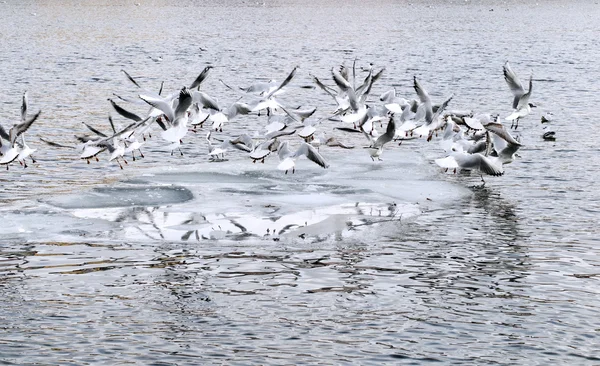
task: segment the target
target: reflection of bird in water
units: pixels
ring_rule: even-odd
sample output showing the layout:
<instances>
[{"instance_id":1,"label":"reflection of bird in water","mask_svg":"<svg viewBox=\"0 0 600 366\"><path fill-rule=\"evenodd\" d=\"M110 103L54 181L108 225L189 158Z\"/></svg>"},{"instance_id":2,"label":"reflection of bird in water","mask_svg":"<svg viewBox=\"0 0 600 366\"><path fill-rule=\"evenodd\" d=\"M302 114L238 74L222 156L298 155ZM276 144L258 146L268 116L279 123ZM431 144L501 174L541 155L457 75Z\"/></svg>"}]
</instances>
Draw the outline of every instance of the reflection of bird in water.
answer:
<instances>
[{"instance_id":1,"label":"reflection of bird in water","mask_svg":"<svg viewBox=\"0 0 600 366\"><path fill-rule=\"evenodd\" d=\"M144 216L153 228L157 231L160 238L164 239L164 236L160 227L156 223L155 217L155 213L160 207L133 207L131 208L127 208L120 212L120 213L114 221L115 222L131 222L142 223ZM142 234L151 239L156 239L152 237L138 225L135 227L137 227Z\"/></svg>"},{"instance_id":2,"label":"reflection of bird in water","mask_svg":"<svg viewBox=\"0 0 600 366\"><path fill-rule=\"evenodd\" d=\"M492 220L484 220L489 231L495 229L494 231L503 233L503 235L494 237L494 241L501 240L505 240L512 244L516 239L520 237L518 226L518 217L516 213L514 204L502 198L499 192L483 186L473 188L474 193L472 202L475 208L483 209L486 214L492 216Z\"/></svg>"}]
</instances>

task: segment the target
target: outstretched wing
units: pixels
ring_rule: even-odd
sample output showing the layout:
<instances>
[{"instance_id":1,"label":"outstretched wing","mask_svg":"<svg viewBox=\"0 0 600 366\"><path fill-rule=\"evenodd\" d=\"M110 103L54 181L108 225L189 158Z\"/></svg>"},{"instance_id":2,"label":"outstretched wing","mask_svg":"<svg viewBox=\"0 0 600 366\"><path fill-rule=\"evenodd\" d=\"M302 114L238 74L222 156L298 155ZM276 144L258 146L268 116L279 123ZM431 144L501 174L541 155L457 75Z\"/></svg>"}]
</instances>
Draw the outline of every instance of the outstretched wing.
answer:
<instances>
[{"instance_id":1,"label":"outstretched wing","mask_svg":"<svg viewBox=\"0 0 600 366\"><path fill-rule=\"evenodd\" d=\"M519 78L510 66L508 60L503 67L503 72L505 80L512 92L515 97L513 101L513 108L516 109L519 101L521 97L525 92L521 82Z\"/></svg>"},{"instance_id":2,"label":"outstretched wing","mask_svg":"<svg viewBox=\"0 0 600 366\"><path fill-rule=\"evenodd\" d=\"M307 158L320 166L328 169L329 165L318 151L314 147L307 143L303 143L294 154L294 157L297 157L303 155L307 157Z\"/></svg>"},{"instance_id":3,"label":"outstretched wing","mask_svg":"<svg viewBox=\"0 0 600 366\"><path fill-rule=\"evenodd\" d=\"M134 113L128 111L121 107L112 100L113 99L108 99L115 111L122 116L133 121L138 122L142 120L143 119Z\"/></svg>"},{"instance_id":4,"label":"outstretched wing","mask_svg":"<svg viewBox=\"0 0 600 366\"><path fill-rule=\"evenodd\" d=\"M207 78L209 71L214 67L209 65L210 66L206 66L196 79L194 81L189 88L192 89L196 87L200 88L201 83Z\"/></svg>"},{"instance_id":5,"label":"outstretched wing","mask_svg":"<svg viewBox=\"0 0 600 366\"><path fill-rule=\"evenodd\" d=\"M282 83L268 94L265 98L266 99L270 98L272 96L277 92L288 84L292 80L296 73L298 66L296 66L290 73Z\"/></svg>"},{"instance_id":6,"label":"outstretched wing","mask_svg":"<svg viewBox=\"0 0 600 366\"><path fill-rule=\"evenodd\" d=\"M41 114L41 110L31 117L26 119L25 121L13 126L9 131L9 139L12 147L15 144L17 137L29 129L33 123L34 122L35 122L40 115Z\"/></svg>"}]
</instances>

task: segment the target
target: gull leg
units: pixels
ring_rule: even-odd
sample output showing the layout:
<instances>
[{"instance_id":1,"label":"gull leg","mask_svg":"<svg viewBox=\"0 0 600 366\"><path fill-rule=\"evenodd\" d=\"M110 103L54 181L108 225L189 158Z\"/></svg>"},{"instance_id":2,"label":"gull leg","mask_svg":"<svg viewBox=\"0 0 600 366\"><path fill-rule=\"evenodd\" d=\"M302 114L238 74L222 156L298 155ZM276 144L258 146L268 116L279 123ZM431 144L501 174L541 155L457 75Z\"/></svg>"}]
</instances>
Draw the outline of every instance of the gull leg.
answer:
<instances>
[{"instance_id":1,"label":"gull leg","mask_svg":"<svg viewBox=\"0 0 600 366\"><path fill-rule=\"evenodd\" d=\"M180 155L183 156L184 155L180 148L178 148L180 152Z\"/></svg>"},{"instance_id":2,"label":"gull leg","mask_svg":"<svg viewBox=\"0 0 600 366\"><path fill-rule=\"evenodd\" d=\"M32 163L34 163L35 165L36 161L33 156L30 156L32 161Z\"/></svg>"},{"instance_id":3,"label":"gull leg","mask_svg":"<svg viewBox=\"0 0 600 366\"><path fill-rule=\"evenodd\" d=\"M123 167L119 161L117 157L116 159L115 159L120 167L120 169L123 169Z\"/></svg>"},{"instance_id":4,"label":"gull leg","mask_svg":"<svg viewBox=\"0 0 600 366\"><path fill-rule=\"evenodd\" d=\"M99 160L97 156L95 156L96 161L99 162Z\"/></svg>"},{"instance_id":5,"label":"gull leg","mask_svg":"<svg viewBox=\"0 0 600 366\"><path fill-rule=\"evenodd\" d=\"M141 150L142 149L138 149L138 151L141 157L144 158L144 156Z\"/></svg>"}]
</instances>

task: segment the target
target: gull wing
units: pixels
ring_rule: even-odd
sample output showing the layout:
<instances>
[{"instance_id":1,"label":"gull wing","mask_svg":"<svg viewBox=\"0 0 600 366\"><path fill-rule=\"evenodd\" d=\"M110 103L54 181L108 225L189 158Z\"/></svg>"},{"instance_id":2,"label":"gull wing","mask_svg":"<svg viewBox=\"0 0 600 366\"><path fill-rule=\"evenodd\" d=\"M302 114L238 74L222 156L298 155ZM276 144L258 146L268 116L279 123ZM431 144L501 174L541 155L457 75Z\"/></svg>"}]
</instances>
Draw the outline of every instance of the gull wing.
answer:
<instances>
[{"instance_id":1,"label":"gull wing","mask_svg":"<svg viewBox=\"0 0 600 366\"><path fill-rule=\"evenodd\" d=\"M335 90L332 88L327 86L321 82L318 78L313 75L311 75L312 78L316 85L328 94L333 98L335 98Z\"/></svg>"},{"instance_id":2,"label":"gull wing","mask_svg":"<svg viewBox=\"0 0 600 366\"><path fill-rule=\"evenodd\" d=\"M129 81L133 83L136 86L141 89L141 87L133 77L123 69L121 69L121 72L123 72Z\"/></svg>"},{"instance_id":3,"label":"gull wing","mask_svg":"<svg viewBox=\"0 0 600 366\"><path fill-rule=\"evenodd\" d=\"M521 97L525 92L521 82L519 78L510 66L508 60L503 67L503 72L505 80L512 92L515 97L513 101L513 108L516 109L519 101Z\"/></svg>"},{"instance_id":4,"label":"gull wing","mask_svg":"<svg viewBox=\"0 0 600 366\"><path fill-rule=\"evenodd\" d=\"M333 79L336 84L342 91L346 91L352 88L351 85L346 78L345 78L334 68L332 68L332 73Z\"/></svg>"},{"instance_id":5,"label":"gull wing","mask_svg":"<svg viewBox=\"0 0 600 366\"><path fill-rule=\"evenodd\" d=\"M172 107L170 101L161 97L155 97L148 95L140 94L139 97L144 101L154 108L158 109L164 113L169 122L173 122L175 118L175 112Z\"/></svg>"},{"instance_id":6,"label":"gull wing","mask_svg":"<svg viewBox=\"0 0 600 366\"><path fill-rule=\"evenodd\" d=\"M492 123L485 124L484 127L489 131L490 131L508 143L519 146L521 145L508 131L505 127L505 126L500 123L494 122L490 122Z\"/></svg>"},{"instance_id":7,"label":"gull wing","mask_svg":"<svg viewBox=\"0 0 600 366\"><path fill-rule=\"evenodd\" d=\"M443 105L440 105L432 117L432 123L437 120L442 113L446 108L451 100L453 99L453 95L452 95L441 104Z\"/></svg>"},{"instance_id":8,"label":"gull wing","mask_svg":"<svg viewBox=\"0 0 600 366\"><path fill-rule=\"evenodd\" d=\"M194 81L189 88L192 89L196 87L200 88L201 83L207 78L209 71L214 67L209 65L210 66L206 66L196 79Z\"/></svg>"},{"instance_id":9,"label":"gull wing","mask_svg":"<svg viewBox=\"0 0 600 366\"><path fill-rule=\"evenodd\" d=\"M111 99L108 99L112 106L118 114L119 114L125 118L138 122L142 120L143 119L134 113L128 111L121 107L117 104Z\"/></svg>"},{"instance_id":10,"label":"gull wing","mask_svg":"<svg viewBox=\"0 0 600 366\"><path fill-rule=\"evenodd\" d=\"M25 121L27 116L28 102L28 98L27 91L25 91L22 97L21 114L21 122L23 122Z\"/></svg>"},{"instance_id":11,"label":"gull wing","mask_svg":"<svg viewBox=\"0 0 600 366\"><path fill-rule=\"evenodd\" d=\"M206 108L211 109L216 111L220 111L220 108L216 100L209 95L203 92L195 91L197 92L193 92L193 101L201 104Z\"/></svg>"},{"instance_id":12,"label":"gull wing","mask_svg":"<svg viewBox=\"0 0 600 366\"><path fill-rule=\"evenodd\" d=\"M1 145L1 140L2 138L8 141L10 140L9 134L8 134L4 128L0 125L0 147Z\"/></svg>"},{"instance_id":13,"label":"gull wing","mask_svg":"<svg viewBox=\"0 0 600 366\"><path fill-rule=\"evenodd\" d=\"M390 118L386 128L386 132L380 136L378 137L373 146L374 147L380 147L389 142L393 140L394 136L395 136L396 130L395 122L393 118Z\"/></svg>"},{"instance_id":14,"label":"gull wing","mask_svg":"<svg viewBox=\"0 0 600 366\"><path fill-rule=\"evenodd\" d=\"M177 106L175 110L175 118L179 118L180 117L185 113L186 113L189 108L191 105L193 100L192 96L190 92L187 88L184 87L180 92L179 95L178 102Z\"/></svg>"},{"instance_id":15,"label":"gull wing","mask_svg":"<svg viewBox=\"0 0 600 366\"><path fill-rule=\"evenodd\" d=\"M33 123L34 122L35 122L40 115L41 114L41 110L31 117L26 119L25 121L15 125L9 130L9 140L11 144L13 147L17 138L17 137L29 129Z\"/></svg>"},{"instance_id":16,"label":"gull wing","mask_svg":"<svg viewBox=\"0 0 600 366\"><path fill-rule=\"evenodd\" d=\"M516 109L519 109L526 108L528 105L532 90L532 76L530 76L529 83L529 89L526 93L522 95L517 104Z\"/></svg>"},{"instance_id":17,"label":"gull wing","mask_svg":"<svg viewBox=\"0 0 600 366\"><path fill-rule=\"evenodd\" d=\"M90 131L99 136L104 137L108 137L108 136L95 128L87 123L86 122L82 122Z\"/></svg>"},{"instance_id":18,"label":"gull wing","mask_svg":"<svg viewBox=\"0 0 600 366\"><path fill-rule=\"evenodd\" d=\"M452 155L460 167L466 169L478 169L484 173L494 176L498 176L503 175L503 168L499 161L495 159L493 160L479 153L472 154L462 153L456 153Z\"/></svg>"},{"instance_id":19,"label":"gull wing","mask_svg":"<svg viewBox=\"0 0 600 366\"><path fill-rule=\"evenodd\" d=\"M310 160L324 168L328 168L329 165L318 151L311 145L306 143L302 143L298 149L293 155L294 157L298 157L302 155L306 156Z\"/></svg>"},{"instance_id":20,"label":"gull wing","mask_svg":"<svg viewBox=\"0 0 600 366\"><path fill-rule=\"evenodd\" d=\"M417 80L416 76L413 78L414 82L414 88L420 100L424 105L425 111L425 118L427 123L431 123L433 120L433 109L431 100L428 93L421 85Z\"/></svg>"},{"instance_id":21,"label":"gull wing","mask_svg":"<svg viewBox=\"0 0 600 366\"><path fill-rule=\"evenodd\" d=\"M56 147L63 148L76 149L76 147L75 146L67 145L60 144L43 138L40 138L41 141L51 146Z\"/></svg>"},{"instance_id":22,"label":"gull wing","mask_svg":"<svg viewBox=\"0 0 600 366\"><path fill-rule=\"evenodd\" d=\"M296 66L290 73L286 78L279 86L274 89L268 94L265 97L265 99L267 99L274 95L277 92L288 84L292 80L295 75L298 68L298 66Z\"/></svg>"}]
</instances>

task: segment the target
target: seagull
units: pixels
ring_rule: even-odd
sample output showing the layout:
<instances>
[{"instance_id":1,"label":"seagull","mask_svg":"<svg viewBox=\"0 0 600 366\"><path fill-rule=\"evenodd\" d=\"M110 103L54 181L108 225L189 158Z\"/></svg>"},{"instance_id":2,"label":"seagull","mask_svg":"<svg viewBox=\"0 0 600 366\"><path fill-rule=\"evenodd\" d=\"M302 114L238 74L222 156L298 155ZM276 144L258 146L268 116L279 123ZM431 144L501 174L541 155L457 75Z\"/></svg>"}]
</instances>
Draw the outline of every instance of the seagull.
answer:
<instances>
[{"instance_id":1,"label":"seagull","mask_svg":"<svg viewBox=\"0 0 600 366\"><path fill-rule=\"evenodd\" d=\"M329 165L317 150L308 143L303 142L295 152L290 151L288 141L280 143L278 150L278 152L280 163L277 168L285 171L286 175L291 168L293 174L295 171L295 162L298 157L305 156L310 160L322 167L326 169Z\"/></svg>"},{"instance_id":2,"label":"seagull","mask_svg":"<svg viewBox=\"0 0 600 366\"><path fill-rule=\"evenodd\" d=\"M161 137L170 143L171 153L180 146L182 138L188 133L187 125L189 117L187 111L193 101L192 95L186 86L180 90L177 100L177 106L173 109L173 102L176 100L171 100L164 98L140 94L139 97L153 107L163 112L163 116L158 118L157 123L162 127ZM179 149L182 156L183 152Z\"/></svg>"},{"instance_id":3,"label":"seagull","mask_svg":"<svg viewBox=\"0 0 600 366\"><path fill-rule=\"evenodd\" d=\"M383 146L387 143L393 140L395 133L395 123L393 117L390 117L386 128L386 132L380 136L375 140L371 135L363 131L363 134L368 138L371 143L369 147L368 147L371 158L374 162L375 158L381 161L382 160L380 157L383 151Z\"/></svg>"},{"instance_id":4,"label":"seagull","mask_svg":"<svg viewBox=\"0 0 600 366\"><path fill-rule=\"evenodd\" d=\"M249 104L251 111L260 113L263 110L267 110L267 115L280 107L279 103L274 97L284 92L283 88L289 84L297 72L298 66L295 66L285 79L280 84L271 79L268 83L261 83L255 84L245 89L241 88L242 91L248 94L257 94L260 98ZM220 80L222 84L231 90L237 90L231 87Z\"/></svg>"},{"instance_id":5,"label":"seagull","mask_svg":"<svg viewBox=\"0 0 600 366\"><path fill-rule=\"evenodd\" d=\"M504 78L514 96L512 107L515 110L508 116L505 119L512 122L511 127L517 129L518 125L519 119L529 114L531 110L531 106L529 100L532 90L532 75L529 79L529 88L526 93L521 82L517 75L511 68L507 60L503 67Z\"/></svg>"},{"instance_id":6,"label":"seagull","mask_svg":"<svg viewBox=\"0 0 600 366\"><path fill-rule=\"evenodd\" d=\"M445 171L452 170L456 173L457 169L470 170L476 170L480 173L482 182L485 184L483 177L483 173L494 176L500 176L504 174L502 163L498 158L492 157L487 157L480 153L471 154L457 151L452 153L445 158L435 159L435 163L439 166L447 170Z\"/></svg>"},{"instance_id":7,"label":"seagull","mask_svg":"<svg viewBox=\"0 0 600 366\"><path fill-rule=\"evenodd\" d=\"M253 142L251 137L247 134L243 134L234 139L229 138L222 140L220 144L213 144L211 140L211 136L212 132L210 130L207 134L206 138L208 145L209 151L208 155L209 155L210 160L214 161L218 160L218 156L221 155L221 159L219 161L224 161L224 153L230 148L234 148L248 153L252 151L253 147L252 146Z\"/></svg>"},{"instance_id":8,"label":"seagull","mask_svg":"<svg viewBox=\"0 0 600 366\"><path fill-rule=\"evenodd\" d=\"M415 76L413 79L413 86L421 102L424 106L425 112L425 124L418 127L413 130L414 134L420 137L424 136L428 136L428 141L431 140L433 132L442 126L444 120L439 118L444 110L452 99L452 95L444 101L441 106L440 105L434 113L433 109L433 105L428 93L420 84Z\"/></svg>"},{"instance_id":9,"label":"seagull","mask_svg":"<svg viewBox=\"0 0 600 366\"><path fill-rule=\"evenodd\" d=\"M24 160L28 156L34 151L25 144L23 135L39 117L41 113L41 110L29 118L27 115L28 105L28 100L27 91L23 93L21 109L21 122L13 125L7 133L0 125L0 165L6 165L8 171L9 167L9 164L18 159L24 167L28 167ZM22 138L22 142L17 141L20 136ZM7 140L7 144L2 142L2 139ZM32 158L34 162L36 161Z\"/></svg>"},{"instance_id":10,"label":"seagull","mask_svg":"<svg viewBox=\"0 0 600 366\"><path fill-rule=\"evenodd\" d=\"M492 132L493 147L501 164L508 164L512 162L516 153L522 145L506 130L505 126L500 123L491 122L485 125L486 130Z\"/></svg>"}]
</instances>

